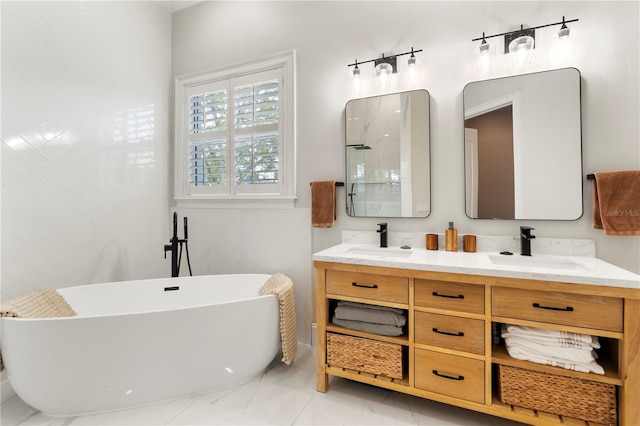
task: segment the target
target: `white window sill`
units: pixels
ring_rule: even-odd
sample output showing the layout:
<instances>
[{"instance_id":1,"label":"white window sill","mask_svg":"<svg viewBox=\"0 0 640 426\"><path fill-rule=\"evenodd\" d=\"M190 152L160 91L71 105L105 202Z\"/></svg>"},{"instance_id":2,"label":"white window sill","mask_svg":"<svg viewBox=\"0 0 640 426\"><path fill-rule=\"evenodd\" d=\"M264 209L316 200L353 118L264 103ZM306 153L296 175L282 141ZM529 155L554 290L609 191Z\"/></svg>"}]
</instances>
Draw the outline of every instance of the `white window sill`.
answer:
<instances>
[{"instance_id":1,"label":"white window sill","mask_svg":"<svg viewBox=\"0 0 640 426\"><path fill-rule=\"evenodd\" d=\"M174 197L177 207L188 208L230 209L293 209L297 197L281 197L267 196L257 197L253 195L249 197L239 196L230 197L226 196L219 197L207 195L195 195L187 197Z\"/></svg>"}]
</instances>

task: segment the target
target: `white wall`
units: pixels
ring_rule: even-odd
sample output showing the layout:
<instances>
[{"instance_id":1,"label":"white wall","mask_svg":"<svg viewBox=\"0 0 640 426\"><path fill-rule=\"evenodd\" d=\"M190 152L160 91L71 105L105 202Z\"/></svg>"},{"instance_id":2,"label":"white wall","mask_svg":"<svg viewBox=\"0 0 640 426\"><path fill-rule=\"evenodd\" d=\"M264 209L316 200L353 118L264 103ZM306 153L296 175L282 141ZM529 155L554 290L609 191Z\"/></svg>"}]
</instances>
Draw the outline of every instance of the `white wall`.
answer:
<instances>
[{"instance_id":1,"label":"white wall","mask_svg":"<svg viewBox=\"0 0 640 426\"><path fill-rule=\"evenodd\" d=\"M152 2L6 2L1 3L2 25L2 280L1 295L4 300L41 288L164 276L170 272L169 262L164 261L162 248L169 236L169 162L170 42L171 20L169 10Z\"/></svg>"},{"instance_id":2,"label":"white wall","mask_svg":"<svg viewBox=\"0 0 640 426\"><path fill-rule=\"evenodd\" d=\"M151 2L1 2L2 25L2 298L10 298L36 288L169 275L169 263L163 259L162 247L170 236L171 123L171 75L183 74L295 48L298 53L297 202L295 210L251 211L194 209L179 211L190 218L190 251L194 274L237 272L285 272L296 281L300 340L308 341L312 310L313 273L311 253L339 242L341 229L376 229L377 219L349 218L345 214L344 188L339 189L338 221L332 229L311 229L309 181L328 179L344 180L344 105L349 99L347 63L416 49L425 49L418 55L426 69L421 86L431 93L432 214L426 219L388 219L391 231L442 232L451 219L461 233L516 236L520 221L471 220L464 215L462 88L469 82L481 79L475 70L472 37L515 29L521 24L535 26L576 16L581 45L573 64L583 76L583 153L585 174L596 171L640 167L639 126L638 2L267 2L206 2L174 13L172 21L166 9ZM596 239L599 258L640 273L640 237L606 237L591 228L591 185L585 180L583 192L585 214L579 221L527 221L540 237L568 237ZM528 72L551 68L547 56L538 49ZM141 122L153 105L153 134L142 132ZM500 57L490 78L509 74L505 57Z\"/></svg>"},{"instance_id":3,"label":"white wall","mask_svg":"<svg viewBox=\"0 0 640 426\"><path fill-rule=\"evenodd\" d=\"M406 51L412 47L425 50L418 55L425 68L421 85L431 93L431 141L432 213L427 219L388 219L390 231L442 232L450 220L454 220L459 232L487 235L517 235L519 226L525 224L536 228L535 235L542 237L588 238L596 240L598 257L635 272L640 272L640 237L607 237L592 228L591 181L583 180L584 215L577 221L503 221L471 220L464 213L464 183L462 89L470 81L511 75L506 56L500 55L491 74L481 77L475 69L472 38L517 29L520 24L534 26L560 21L563 15L581 20L571 26L579 33L580 43L575 59L567 65L577 67L582 73L583 173L640 167L638 80L639 71L638 2L430 2L301 2L204 2L173 14L173 76L242 61L293 48L298 53L297 156L298 199L295 211L281 211L282 222L270 223L262 218L262 213L249 216L244 213L227 229L223 222L234 217L234 213L207 210L197 213L202 218L209 217L209 224L200 221L200 232L211 235L213 240L192 249L201 268L208 258L206 272L222 271L231 267L220 260L234 258L236 264L242 264L243 254L230 255L228 245L246 245L244 228L251 229L250 237L262 245L267 238L284 259L292 259L288 246L311 233L312 253L339 242L341 229L374 230L379 219L350 218L345 215L345 189L339 189L338 222L330 229L312 229L308 220L287 220L297 218L310 208L309 181L326 179L345 180L344 107L350 96L347 64ZM286 270L296 270L297 300L309 305L309 299L298 296L312 286L313 274L311 262L304 261L281 266ZM534 63L522 72L533 72L554 68L543 46L555 28L538 30L539 49L534 52ZM362 65L362 73L373 72L369 65ZM407 90L400 83L393 90ZM372 89L366 95L379 94Z\"/></svg>"}]
</instances>

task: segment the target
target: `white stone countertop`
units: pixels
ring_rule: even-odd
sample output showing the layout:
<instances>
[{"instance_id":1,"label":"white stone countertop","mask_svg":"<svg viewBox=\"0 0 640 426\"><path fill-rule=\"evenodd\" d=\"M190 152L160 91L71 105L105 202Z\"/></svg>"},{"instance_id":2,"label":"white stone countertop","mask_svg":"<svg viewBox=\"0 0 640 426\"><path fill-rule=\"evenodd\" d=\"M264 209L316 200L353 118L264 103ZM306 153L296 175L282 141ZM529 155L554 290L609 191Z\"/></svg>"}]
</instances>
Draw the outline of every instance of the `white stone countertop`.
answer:
<instances>
[{"instance_id":1,"label":"white stone countertop","mask_svg":"<svg viewBox=\"0 0 640 426\"><path fill-rule=\"evenodd\" d=\"M419 270L527 279L583 284L587 284L634 289L640 289L640 276L631 272L594 257L586 256L540 254L529 257L522 256L517 251L512 255L501 255L499 251L481 251L473 253L462 252L461 246L458 252L427 250L423 246L402 249L398 246L391 246L385 249L372 244L343 243L313 254L313 260L318 261Z\"/></svg>"}]
</instances>

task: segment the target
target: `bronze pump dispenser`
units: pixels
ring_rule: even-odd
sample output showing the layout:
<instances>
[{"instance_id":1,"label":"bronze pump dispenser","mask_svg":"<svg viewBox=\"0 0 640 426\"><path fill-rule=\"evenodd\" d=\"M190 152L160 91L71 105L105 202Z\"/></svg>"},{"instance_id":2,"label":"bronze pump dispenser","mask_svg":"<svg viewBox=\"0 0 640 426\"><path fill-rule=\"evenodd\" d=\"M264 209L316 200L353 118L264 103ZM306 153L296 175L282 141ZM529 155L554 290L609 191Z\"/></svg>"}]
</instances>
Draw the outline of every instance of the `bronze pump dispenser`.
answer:
<instances>
[{"instance_id":1,"label":"bronze pump dispenser","mask_svg":"<svg viewBox=\"0 0 640 426\"><path fill-rule=\"evenodd\" d=\"M454 222L450 221L449 226L445 233L445 241L446 251L458 251L457 231L454 227Z\"/></svg>"}]
</instances>

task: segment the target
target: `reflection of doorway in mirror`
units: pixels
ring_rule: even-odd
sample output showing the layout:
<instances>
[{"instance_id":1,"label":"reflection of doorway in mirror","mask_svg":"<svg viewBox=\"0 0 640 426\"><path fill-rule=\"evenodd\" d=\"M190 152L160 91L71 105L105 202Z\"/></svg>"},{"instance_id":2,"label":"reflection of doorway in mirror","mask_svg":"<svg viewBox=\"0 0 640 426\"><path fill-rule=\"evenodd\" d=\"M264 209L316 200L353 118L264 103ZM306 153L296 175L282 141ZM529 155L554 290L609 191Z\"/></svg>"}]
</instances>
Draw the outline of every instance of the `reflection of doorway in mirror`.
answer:
<instances>
[{"instance_id":1,"label":"reflection of doorway in mirror","mask_svg":"<svg viewBox=\"0 0 640 426\"><path fill-rule=\"evenodd\" d=\"M481 201L477 205L477 213L479 217L494 218L515 218L515 184L514 153L513 109L511 104L478 115L465 121L465 128L476 130L477 142L478 171L477 187L477 199Z\"/></svg>"},{"instance_id":2,"label":"reflection of doorway in mirror","mask_svg":"<svg viewBox=\"0 0 640 426\"><path fill-rule=\"evenodd\" d=\"M463 92L464 121L482 114L511 104L513 109L513 158L509 166L513 168L515 215L498 219L574 220L581 217L583 209L581 138L581 79L579 71L574 68L561 69L474 82L467 84ZM482 185L482 164L478 164L479 185ZM497 219L494 215L484 218L479 210L477 219ZM482 204L482 191L478 188L478 204ZM478 157L482 147L479 134ZM467 213L471 210L467 205Z\"/></svg>"}]
</instances>

